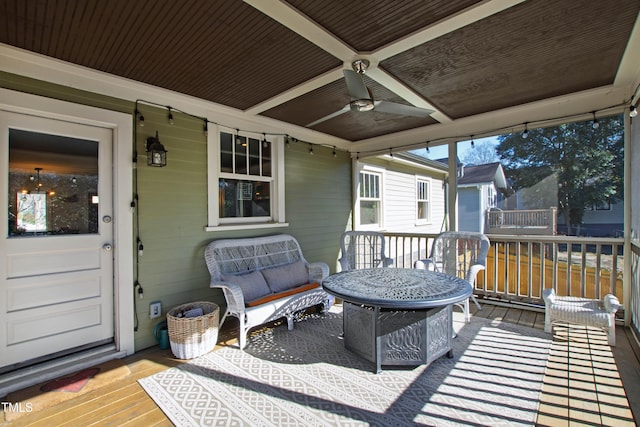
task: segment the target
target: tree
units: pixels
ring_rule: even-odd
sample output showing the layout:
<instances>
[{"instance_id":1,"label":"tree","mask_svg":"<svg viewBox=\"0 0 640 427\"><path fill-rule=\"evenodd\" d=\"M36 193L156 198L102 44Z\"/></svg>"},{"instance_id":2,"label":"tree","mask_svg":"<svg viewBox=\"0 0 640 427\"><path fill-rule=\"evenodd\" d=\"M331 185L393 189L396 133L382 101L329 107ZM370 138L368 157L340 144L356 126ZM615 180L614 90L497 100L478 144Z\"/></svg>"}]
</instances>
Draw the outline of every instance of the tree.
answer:
<instances>
[{"instance_id":1,"label":"tree","mask_svg":"<svg viewBox=\"0 0 640 427\"><path fill-rule=\"evenodd\" d=\"M475 144L475 146L465 154L464 158L462 158L462 162L466 165L478 165L492 163L496 162L500 160L498 155L496 153L495 145L490 143L486 142L481 144Z\"/></svg>"},{"instance_id":2,"label":"tree","mask_svg":"<svg viewBox=\"0 0 640 427\"><path fill-rule=\"evenodd\" d=\"M623 158L624 154L623 119L620 115L598 119L598 129L593 129L593 121L570 123L550 128L529 129L527 139L520 132L498 136L499 144L495 150L502 160L507 174L513 181L513 186L515 190L536 189L528 192L529 204L538 204L538 208L549 208L549 188L538 184L553 177L557 183L557 201L558 213L564 217L570 235L572 227L582 224L584 210L600 203L621 201L623 185Z\"/></svg>"}]
</instances>

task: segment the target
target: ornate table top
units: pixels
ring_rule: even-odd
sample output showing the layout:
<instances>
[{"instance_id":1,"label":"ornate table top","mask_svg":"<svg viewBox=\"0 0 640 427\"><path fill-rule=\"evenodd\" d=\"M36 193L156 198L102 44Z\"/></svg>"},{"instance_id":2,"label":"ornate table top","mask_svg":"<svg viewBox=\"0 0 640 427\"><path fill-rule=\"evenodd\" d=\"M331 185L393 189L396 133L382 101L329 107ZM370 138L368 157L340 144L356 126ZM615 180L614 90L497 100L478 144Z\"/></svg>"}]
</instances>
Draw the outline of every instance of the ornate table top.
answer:
<instances>
[{"instance_id":1,"label":"ornate table top","mask_svg":"<svg viewBox=\"0 0 640 427\"><path fill-rule=\"evenodd\" d=\"M329 293L349 302L375 306L383 308L414 309L443 306L463 301L471 295L472 291L470 284L464 280L442 273L427 270L392 268L375 268L369 269L353 270L332 275L325 279L322 284L324 289Z\"/></svg>"}]
</instances>

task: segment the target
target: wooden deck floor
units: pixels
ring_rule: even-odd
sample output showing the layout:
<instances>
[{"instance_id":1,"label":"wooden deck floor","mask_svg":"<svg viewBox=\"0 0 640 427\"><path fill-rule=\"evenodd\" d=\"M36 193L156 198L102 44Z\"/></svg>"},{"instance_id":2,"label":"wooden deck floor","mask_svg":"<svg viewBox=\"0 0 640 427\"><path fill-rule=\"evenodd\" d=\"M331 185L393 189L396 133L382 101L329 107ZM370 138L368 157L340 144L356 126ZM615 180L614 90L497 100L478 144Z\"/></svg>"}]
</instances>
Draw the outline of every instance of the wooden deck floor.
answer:
<instances>
[{"instance_id":1,"label":"wooden deck floor","mask_svg":"<svg viewBox=\"0 0 640 427\"><path fill-rule=\"evenodd\" d=\"M629 332L619 326L617 330L617 345L613 350L616 363L614 367L607 361L606 375L601 371L598 358L603 348L597 334L590 334L588 330L570 332L557 327L554 336L554 348L549 357L554 369L547 368L537 425L562 426L595 425L636 425L631 410L636 414L636 419L640 420L640 365L635 345ZM173 358L171 351L154 348L139 352L124 360L130 371L130 376L50 407L27 414L13 421L6 421L4 411L1 415L0 426L71 426L84 425L151 426L170 426L171 422L142 389L137 380L184 362ZM544 328L544 314L484 304L483 310L475 312L474 316L523 325L540 329ZM233 329L225 325L219 335L221 345L233 344Z\"/></svg>"}]
</instances>

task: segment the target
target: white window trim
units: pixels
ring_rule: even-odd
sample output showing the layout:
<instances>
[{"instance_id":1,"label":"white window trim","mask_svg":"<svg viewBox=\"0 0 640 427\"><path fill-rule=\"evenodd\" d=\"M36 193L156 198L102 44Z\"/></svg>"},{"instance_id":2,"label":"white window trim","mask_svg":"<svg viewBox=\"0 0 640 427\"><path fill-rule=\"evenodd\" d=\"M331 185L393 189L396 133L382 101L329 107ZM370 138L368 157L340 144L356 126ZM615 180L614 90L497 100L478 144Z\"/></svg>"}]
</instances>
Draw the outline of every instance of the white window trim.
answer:
<instances>
[{"instance_id":1,"label":"white window trim","mask_svg":"<svg viewBox=\"0 0 640 427\"><path fill-rule=\"evenodd\" d=\"M433 180L428 177L415 175L415 183L414 187L415 191L415 219L416 217L415 225L427 225L432 224L433 211L432 194ZM418 202L420 201L418 198L418 182L426 182L428 186L428 214L426 219L418 218Z\"/></svg>"},{"instance_id":2,"label":"white window trim","mask_svg":"<svg viewBox=\"0 0 640 427\"><path fill-rule=\"evenodd\" d=\"M274 138L266 137L272 144L272 175L274 182L271 207L272 211L270 219L260 218L235 218L221 221L219 216L218 180L223 175L229 175L219 172L220 164L219 139L220 131L236 135L237 130L216 125L209 128L207 139L207 186L208 208L207 224L204 231L221 231L285 227L289 225L285 219L284 146L284 139L281 135ZM238 135L262 140L266 135L240 131Z\"/></svg>"},{"instance_id":3,"label":"white window trim","mask_svg":"<svg viewBox=\"0 0 640 427\"><path fill-rule=\"evenodd\" d=\"M385 176L385 169L373 167L369 165L360 165L356 170L355 174L354 185L355 202L354 211L354 222L356 230L373 230L378 231L383 229L385 216L384 212ZM379 220L379 224L360 224L360 205L361 201L360 192L360 173L368 173L380 175L380 197Z\"/></svg>"}]
</instances>

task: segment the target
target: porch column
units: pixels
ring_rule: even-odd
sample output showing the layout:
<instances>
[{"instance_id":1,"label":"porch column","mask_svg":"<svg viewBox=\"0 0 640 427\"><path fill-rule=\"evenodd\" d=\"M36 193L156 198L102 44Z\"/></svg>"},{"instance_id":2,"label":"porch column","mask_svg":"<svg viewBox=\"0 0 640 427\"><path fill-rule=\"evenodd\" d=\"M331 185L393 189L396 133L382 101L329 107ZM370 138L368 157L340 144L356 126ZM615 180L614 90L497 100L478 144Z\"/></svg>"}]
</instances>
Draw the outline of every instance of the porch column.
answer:
<instances>
[{"instance_id":1,"label":"porch column","mask_svg":"<svg viewBox=\"0 0 640 427\"><path fill-rule=\"evenodd\" d=\"M457 142L453 141L448 144L448 166L449 170L448 183L448 212L447 212L449 220L448 225L448 230L453 231L458 231L457 204L457 180L458 176L457 171L458 167L457 162Z\"/></svg>"},{"instance_id":2,"label":"porch column","mask_svg":"<svg viewBox=\"0 0 640 427\"><path fill-rule=\"evenodd\" d=\"M631 257L632 251L631 245L632 223L632 188L631 169L632 165L631 142L631 119L629 113L629 108L625 108L624 113L624 186L623 194L624 200L623 206L624 208L623 224L624 244L624 255L625 261L623 267L623 280L624 322L625 326L630 327L632 310L634 310L631 299L632 273Z\"/></svg>"}]
</instances>

